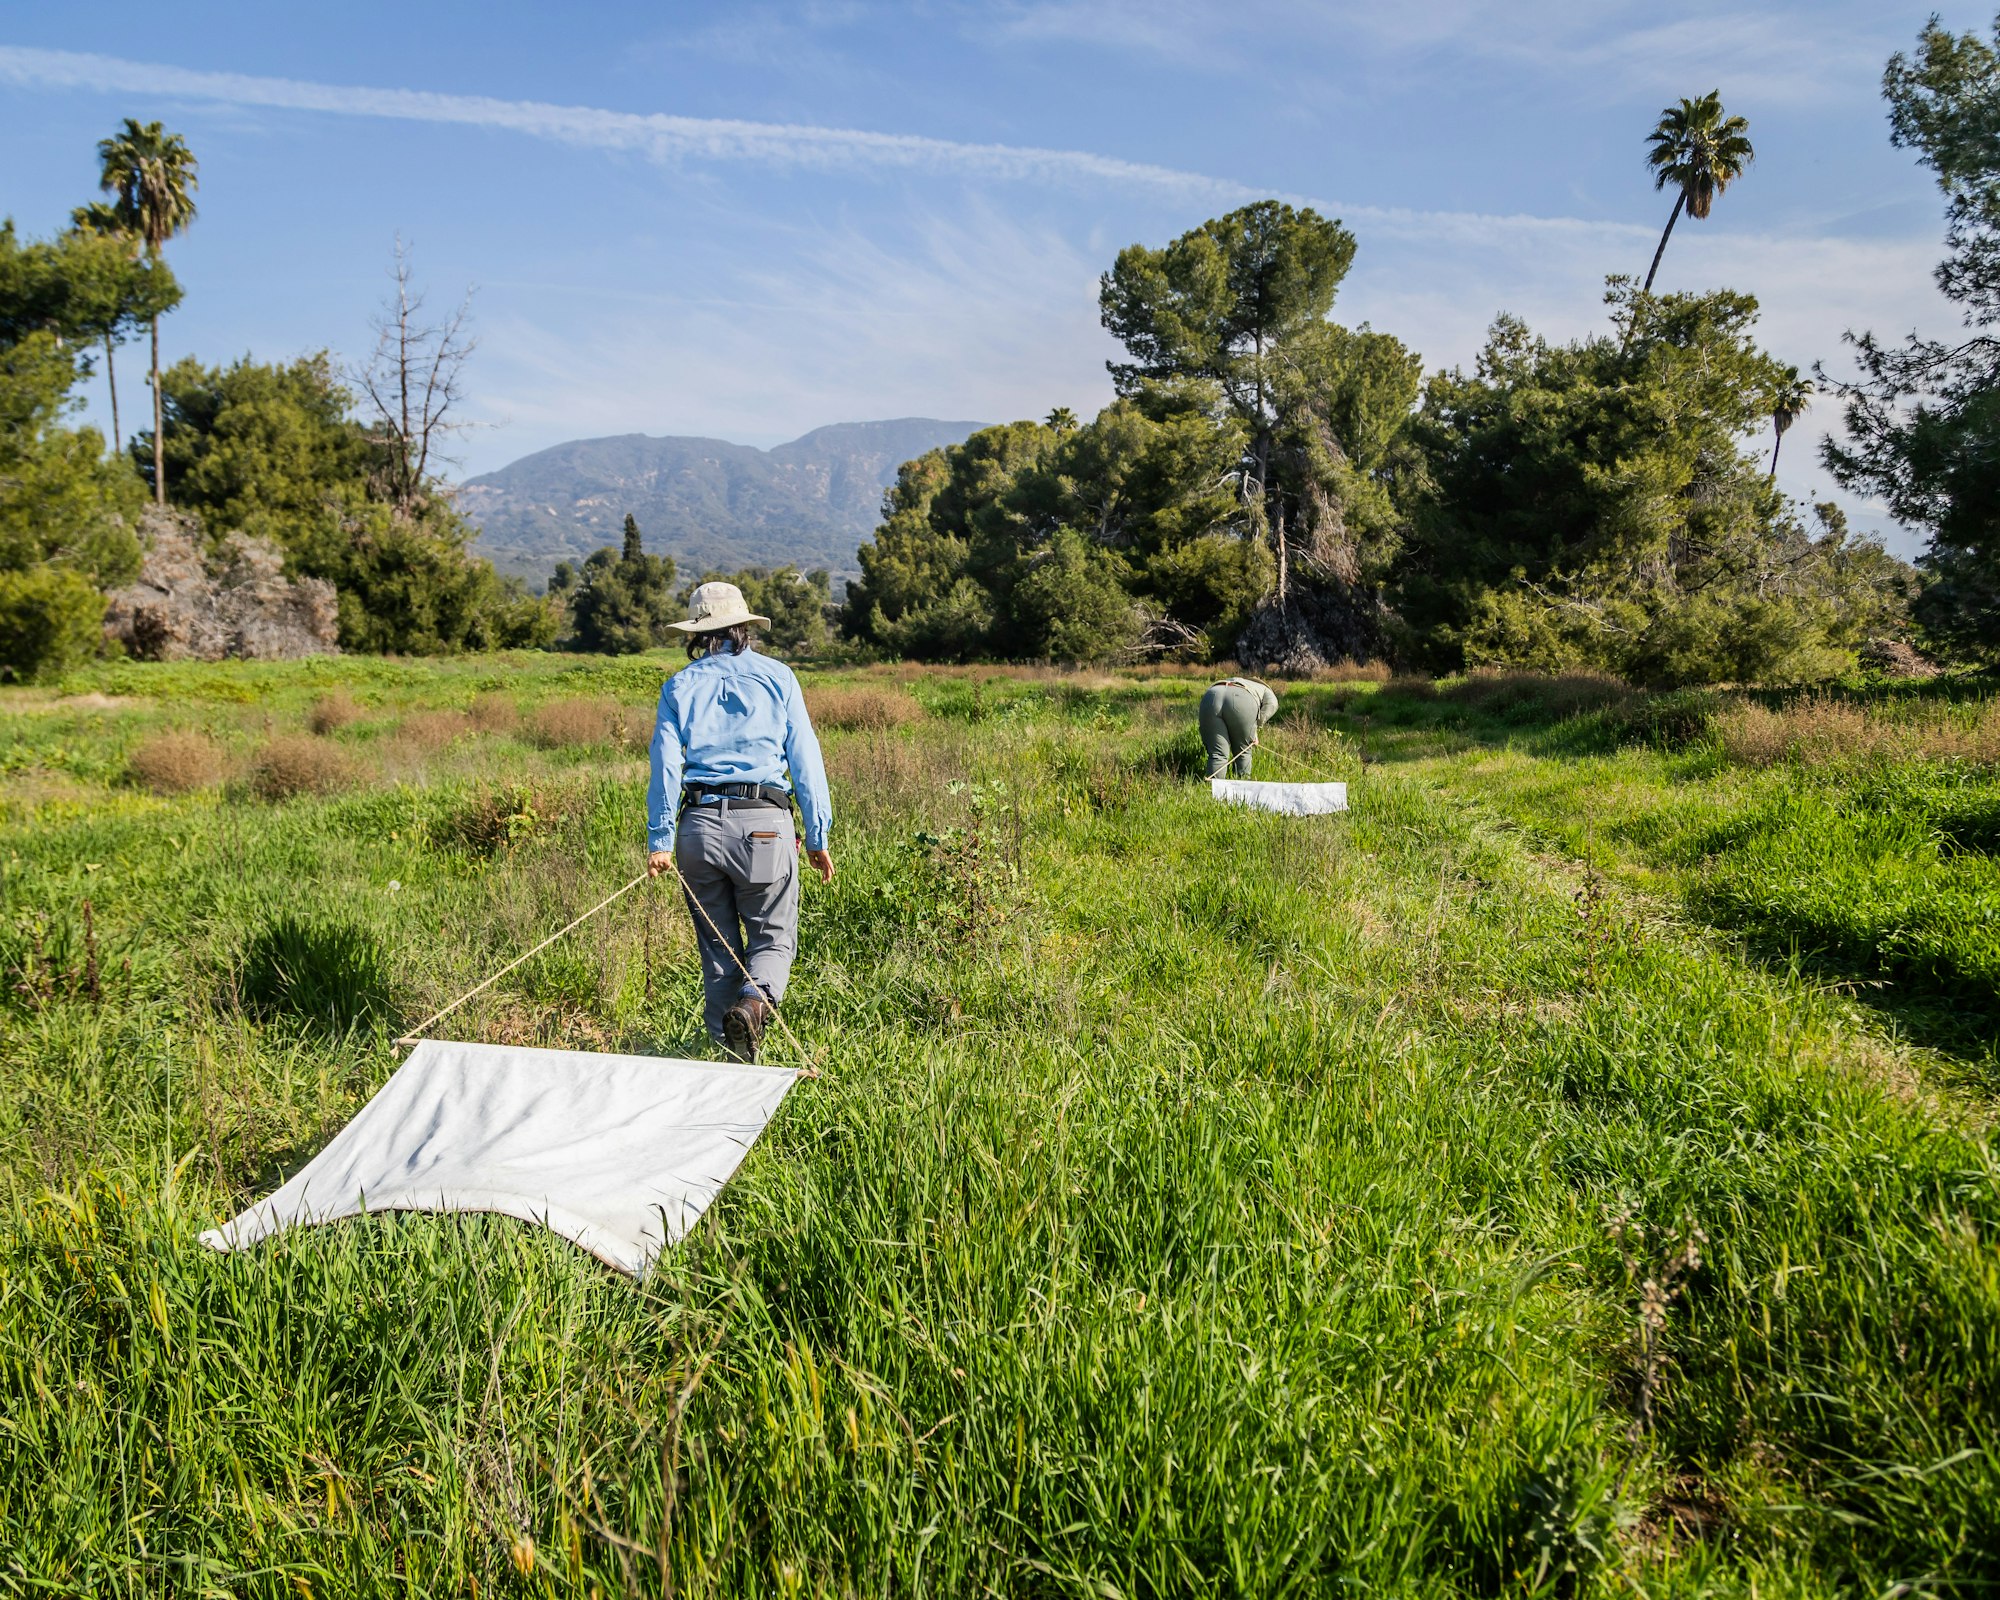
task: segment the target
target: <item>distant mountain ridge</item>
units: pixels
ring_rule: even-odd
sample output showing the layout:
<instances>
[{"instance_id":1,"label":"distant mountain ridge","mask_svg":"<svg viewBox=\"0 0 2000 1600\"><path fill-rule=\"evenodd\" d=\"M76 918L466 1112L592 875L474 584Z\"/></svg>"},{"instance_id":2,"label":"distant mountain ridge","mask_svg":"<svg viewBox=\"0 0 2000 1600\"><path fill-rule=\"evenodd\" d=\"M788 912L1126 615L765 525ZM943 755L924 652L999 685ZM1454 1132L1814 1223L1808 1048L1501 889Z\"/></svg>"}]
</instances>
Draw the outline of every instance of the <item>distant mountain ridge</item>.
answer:
<instances>
[{"instance_id":1,"label":"distant mountain ridge","mask_svg":"<svg viewBox=\"0 0 2000 1600\"><path fill-rule=\"evenodd\" d=\"M476 549L503 573L545 579L557 560L578 560L604 545L618 545L627 512L637 517L649 553L671 555L684 572L791 563L803 570L824 566L838 575L858 572L855 551L877 524L882 496L902 463L940 446L958 443L985 424L916 418L828 425L768 450L700 437L627 435L573 441L544 449L460 486L457 507L481 530Z\"/></svg>"}]
</instances>

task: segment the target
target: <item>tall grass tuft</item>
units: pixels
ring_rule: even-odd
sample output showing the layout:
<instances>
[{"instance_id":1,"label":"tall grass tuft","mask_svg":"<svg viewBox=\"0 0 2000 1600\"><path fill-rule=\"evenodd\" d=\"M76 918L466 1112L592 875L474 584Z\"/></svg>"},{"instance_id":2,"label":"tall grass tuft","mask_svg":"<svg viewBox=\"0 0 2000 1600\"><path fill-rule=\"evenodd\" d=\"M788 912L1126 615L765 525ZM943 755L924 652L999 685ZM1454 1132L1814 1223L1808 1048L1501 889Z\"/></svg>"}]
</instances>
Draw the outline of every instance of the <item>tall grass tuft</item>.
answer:
<instances>
[{"instance_id":1,"label":"tall grass tuft","mask_svg":"<svg viewBox=\"0 0 2000 1600\"><path fill-rule=\"evenodd\" d=\"M307 715L307 727L316 735L328 735L361 719L364 714L363 708L345 688L337 688L322 695L315 700Z\"/></svg>"},{"instance_id":2,"label":"tall grass tuft","mask_svg":"<svg viewBox=\"0 0 2000 1600\"><path fill-rule=\"evenodd\" d=\"M1958 706L1920 701L1913 704L1869 704L1828 693L1810 693L1775 708L1752 702L1739 704L1717 719L1717 734L1727 758L1744 766L1765 767L1787 762L1815 766L1841 762L1950 760L1988 766L2000 764L2000 700L1984 699Z\"/></svg>"},{"instance_id":3,"label":"tall grass tuft","mask_svg":"<svg viewBox=\"0 0 2000 1600\"><path fill-rule=\"evenodd\" d=\"M900 726L921 720L925 714L922 705L910 695L895 689L871 685L830 686L811 689L807 695L807 708L815 727L828 730L880 730Z\"/></svg>"},{"instance_id":4,"label":"tall grass tuft","mask_svg":"<svg viewBox=\"0 0 2000 1600\"><path fill-rule=\"evenodd\" d=\"M261 928L247 943L239 967L239 993L248 1010L259 1016L289 1016L337 1035L390 1014L390 1001L386 962L376 937L362 928L344 922L320 922L287 913Z\"/></svg>"},{"instance_id":5,"label":"tall grass tuft","mask_svg":"<svg viewBox=\"0 0 2000 1600\"><path fill-rule=\"evenodd\" d=\"M324 796L348 787L358 779L357 761L337 746L302 736L278 735L267 740L252 756L247 779L251 792L264 800L279 801L299 796Z\"/></svg>"},{"instance_id":6,"label":"tall grass tuft","mask_svg":"<svg viewBox=\"0 0 2000 1600\"><path fill-rule=\"evenodd\" d=\"M226 758L221 748L207 736L196 732L174 731L156 735L141 742L128 757L127 770L131 781L157 795L175 795L218 784L226 777Z\"/></svg>"}]
</instances>

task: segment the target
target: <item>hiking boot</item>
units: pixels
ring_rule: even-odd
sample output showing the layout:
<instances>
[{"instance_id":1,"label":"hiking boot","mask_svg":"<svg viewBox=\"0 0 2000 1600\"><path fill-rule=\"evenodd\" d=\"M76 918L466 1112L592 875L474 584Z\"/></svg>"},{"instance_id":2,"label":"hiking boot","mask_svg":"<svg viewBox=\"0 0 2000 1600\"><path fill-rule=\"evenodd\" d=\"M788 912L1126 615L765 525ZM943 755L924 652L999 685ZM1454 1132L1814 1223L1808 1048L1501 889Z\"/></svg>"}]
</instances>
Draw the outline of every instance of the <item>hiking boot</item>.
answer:
<instances>
[{"instance_id":1,"label":"hiking boot","mask_svg":"<svg viewBox=\"0 0 2000 1600\"><path fill-rule=\"evenodd\" d=\"M748 1064L755 1063L769 1012L768 1002L758 996L745 996L724 1012L723 1023L725 1047L736 1061Z\"/></svg>"}]
</instances>

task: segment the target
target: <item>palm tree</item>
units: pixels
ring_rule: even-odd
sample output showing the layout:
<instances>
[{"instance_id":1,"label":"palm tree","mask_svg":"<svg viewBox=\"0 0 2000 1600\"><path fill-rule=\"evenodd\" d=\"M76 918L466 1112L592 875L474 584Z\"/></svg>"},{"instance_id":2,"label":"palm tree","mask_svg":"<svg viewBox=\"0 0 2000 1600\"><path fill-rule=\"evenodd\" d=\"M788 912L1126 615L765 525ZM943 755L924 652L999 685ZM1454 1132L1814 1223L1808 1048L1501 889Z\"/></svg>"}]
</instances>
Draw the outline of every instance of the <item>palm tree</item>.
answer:
<instances>
[{"instance_id":1,"label":"palm tree","mask_svg":"<svg viewBox=\"0 0 2000 1600\"><path fill-rule=\"evenodd\" d=\"M1050 411L1045 419L1045 425L1058 434L1063 434L1077 427L1078 423L1075 413L1068 406L1057 406Z\"/></svg>"},{"instance_id":2,"label":"palm tree","mask_svg":"<svg viewBox=\"0 0 2000 1600\"><path fill-rule=\"evenodd\" d=\"M198 186L197 163L182 137L167 133L158 121L143 125L128 117L120 133L99 143L100 187L115 198L111 209L121 225L139 238L148 256L157 260L167 240L184 231L196 218L193 195ZM156 504L166 504L163 433L164 413L160 378L158 316L151 317L151 375L154 417L154 487Z\"/></svg>"},{"instance_id":3,"label":"palm tree","mask_svg":"<svg viewBox=\"0 0 2000 1600\"><path fill-rule=\"evenodd\" d=\"M91 233L133 241L134 254L138 248L136 238L123 223L115 207L101 202L93 202L77 208L72 213L72 225L80 232ZM107 328L104 337L113 431L113 453L122 449L114 356L115 342L113 329Z\"/></svg>"},{"instance_id":4,"label":"palm tree","mask_svg":"<svg viewBox=\"0 0 2000 1600\"><path fill-rule=\"evenodd\" d=\"M1816 391L1813 381L1800 375L1796 367L1788 367L1772 402L1772 417L1775 433L1769 476L1773 480L1784 435L1809 405Z\"/></svg>"},{"instance_id":5,"label":"palm tree","mask_svg":"<svg viewBox=\"0 0 2000 1600\"><path fill-rule=\"evenodd\" d=\"M1747 136L1747 121L1739 116L1725 116L1717 90L1696 99L1685 99L1664 111L1649 138L1648 164L1655 173L1656 191L1674 185L1678 194L1646 278L1643 292L1650 293L1668 238L1684 207L1696 220L1708 218L1714 201L1754 158L1754 150Z\"/></svg>"}]
</instances>

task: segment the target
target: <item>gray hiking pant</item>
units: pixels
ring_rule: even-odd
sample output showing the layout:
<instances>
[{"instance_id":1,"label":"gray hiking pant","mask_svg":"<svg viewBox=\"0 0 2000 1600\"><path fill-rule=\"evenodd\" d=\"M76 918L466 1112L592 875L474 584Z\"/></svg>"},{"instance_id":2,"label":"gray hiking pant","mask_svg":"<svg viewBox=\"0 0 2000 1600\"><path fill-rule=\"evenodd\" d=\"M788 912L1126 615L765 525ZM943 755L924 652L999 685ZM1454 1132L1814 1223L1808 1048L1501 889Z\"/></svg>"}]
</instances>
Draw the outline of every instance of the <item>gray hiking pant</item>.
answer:
<instances>
[{"instance_id":1,"label":"gray hiking pant","mask_svg":"<svg viewBox=\"0 0 2000 1600\"><path fill-rule=\"evenodd\" d=\"M738 808L733 802L688 805L680 814L675 844L675 861L689 900L703 970L705 1026L713 1040L723 1042L723 1013L738 1000L757 991L744 979L739 960L771 1003L782 1001L797 946L799 880L791 812L773 807Z\"/></svg>"},{"instance_id":2,"label":"gray hiking pant","mask_svg":"<svg viewBox=\"0 0 2000 1600\"><path fill-rule=\"evenodd\" d=\"M1251 748L1258 738L1259 695L1245 685L1234 683L1220 683L1209 688L1200 699L1198 713L1200 733L1208 757L1207 777L1212 779L1228 775L1243 779L1251 777Z\"/></svg>"}]
</instances>

